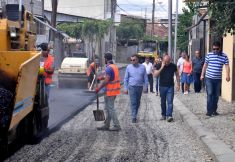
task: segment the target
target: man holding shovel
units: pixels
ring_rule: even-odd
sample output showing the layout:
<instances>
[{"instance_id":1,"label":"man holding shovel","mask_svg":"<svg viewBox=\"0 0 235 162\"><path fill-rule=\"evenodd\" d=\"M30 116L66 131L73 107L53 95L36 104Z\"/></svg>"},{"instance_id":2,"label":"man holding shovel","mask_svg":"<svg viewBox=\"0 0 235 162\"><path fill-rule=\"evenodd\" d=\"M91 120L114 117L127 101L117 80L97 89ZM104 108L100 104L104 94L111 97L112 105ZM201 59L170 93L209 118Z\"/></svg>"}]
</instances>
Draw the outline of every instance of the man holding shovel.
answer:
<instances>
[{"instance_id":1,"label":"man holding shovel","mask_svg":"<svg viewBox=\"0 0 235 162\"><path fill-rule=\"evenodd\" d=\"M110 53L105 53L105 57L104 55L106 65L105 72L105 77L103 78L97 78L100 80L104 79L102 83L96 88L95 92L98 93L104 86L105 88L106 93L104 97L105 102L106 118L106 119L103 126L96 129L100 130L104 130L117 131L121 130L121 129L118 118L117 117L116 112L114 108L114 103L116 96L120 94L120 85L119 72L118 67L114 64L113 63L112 58L112 54ZM110 125L111 119L113 121L113 125L111 128Z\"/></svg>"}]
</instances>

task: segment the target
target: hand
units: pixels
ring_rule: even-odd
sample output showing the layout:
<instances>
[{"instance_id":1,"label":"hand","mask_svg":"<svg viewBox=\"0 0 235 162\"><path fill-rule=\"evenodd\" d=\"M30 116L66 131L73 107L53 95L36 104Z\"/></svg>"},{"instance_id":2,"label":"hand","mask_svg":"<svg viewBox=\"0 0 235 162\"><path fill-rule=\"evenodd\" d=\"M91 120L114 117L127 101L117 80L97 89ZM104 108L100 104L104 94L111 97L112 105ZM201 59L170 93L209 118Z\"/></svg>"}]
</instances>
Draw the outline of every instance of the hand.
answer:
<instances>
[{"instance_id":1,"label":"hand","mask_svg":"<svg viewBox=\"0 0 235 162\"><path fill-rule=\"evenodd\" d=\"M227 82L231 81L230 80L230 76L227 76L226 79Z\"/></svg>"},{"instance_id":2,"label":"hand","mask_svg":"<svg viewBox=\"0 0 235 162\"><path fill-rule=\"evenodd\" d=\"M124 94L128 94L128 90L124 90L123 92Z\"/></svg>"},{"instance_id":3,"label":"hand","mask_svg":"<svg viewBox=\"0 0 235 162\"><path fill-rule=\"evenodd\" d=\"M98 81L103 80L103 76L100 76L98 77L97 78Z\"/></svg>"},{"instance_id":4,"label":"hand","mask_svg":"<svg viewBox=\"0 0 235 162\"><path fill-rule=\"evenodd\" d=\"M99 87L96 87L95 91L96 95L100 90Z\"/></svg>"},{"instance_id":5,"label":"hand","mask_svg":"<svg viewBox=\"0 0 235 162\"><path fill-rule=\"evenodd\" d=\"M180 89L180 83L178 83L176 87L176 90L179 91Z\"/></svg>"},{"instance_id":6,"label":"hand","mask_svg":"<svg viewBox=\"0 0 235 162\"><path fill-rule=\"evenodd\" d=\"M203 81L204 77L204 75L201 75L200 80Z\"/></svg>"},{"instance_id":7,"label":"hand","mask_svg":"<svg viewBox=\"0 0 235 162\"><path fill-rule=\"evenodd\" d=\"M165 62L163 60L161 67L161 69L163 69L165 65Z\"/></svg>"}]
</instances>

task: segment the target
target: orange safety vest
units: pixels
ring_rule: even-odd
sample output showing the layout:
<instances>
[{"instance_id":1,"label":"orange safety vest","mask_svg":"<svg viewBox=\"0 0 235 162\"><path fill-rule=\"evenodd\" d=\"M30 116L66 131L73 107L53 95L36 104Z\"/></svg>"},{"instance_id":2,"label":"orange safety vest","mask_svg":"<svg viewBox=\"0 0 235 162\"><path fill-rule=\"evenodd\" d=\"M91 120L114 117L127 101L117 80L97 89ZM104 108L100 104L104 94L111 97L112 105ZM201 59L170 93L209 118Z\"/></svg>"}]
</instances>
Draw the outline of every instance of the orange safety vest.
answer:
<instances>
[{"instance_id":1,"label":"orange safety vest","mask_svg":"<svg viewBox=\"0 0 235 162\"><path fill-rule=\"evenodd\" d=\"M44 64L44 68L45 70L49 70L53 69L54 59L54 57L49 54L48 53L48 57L45 59ZM49 74L45 72L44 73L43 75L45 76L45 84L48 85L52 83L52 74Z\"/></svg>"},{"instance_id":2,"label":"orange safety vest","mask_svg":"<svg viewBox=\"0 0 235 162\"><path fill-rule=\"evenodd\" d=\"M114 73L114 80L109 82L106 86L106 95L109 96L116 96L120 94L120 88L121 88L119 76L119 71L117 66L113 64L108 65L113 69Z\"/></svg>"},{"instance_id":3,"label":"orange safety vest","mask_svg":"<svg viewBox=\"0 0 235 162\"><path fill-rule=\"evenodd\" d=\"M93 70L94 68L95 70L95 63L93 61L93 64L92 62L87 70L87 76L91 76L90 75Z\"/></svg>"}]
</instances>

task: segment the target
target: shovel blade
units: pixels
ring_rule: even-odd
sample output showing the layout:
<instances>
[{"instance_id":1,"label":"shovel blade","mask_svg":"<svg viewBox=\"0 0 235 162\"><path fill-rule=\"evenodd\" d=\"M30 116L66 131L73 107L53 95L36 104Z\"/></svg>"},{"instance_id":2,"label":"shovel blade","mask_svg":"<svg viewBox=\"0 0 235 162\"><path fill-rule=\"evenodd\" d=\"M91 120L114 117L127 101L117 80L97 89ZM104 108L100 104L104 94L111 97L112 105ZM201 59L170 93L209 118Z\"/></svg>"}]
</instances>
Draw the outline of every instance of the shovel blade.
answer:
<instances>
[{"instance_id":1,"label":"shovel blade","mask_svg":"<svg viewBox=\"0 0 235 162\"><path fill-rule=\"evenodd\" d=\"M95 121L104 121L105 119L105 115L103 110L93 110L93 114L94 114Z\"/></svg>"}]
</instances>

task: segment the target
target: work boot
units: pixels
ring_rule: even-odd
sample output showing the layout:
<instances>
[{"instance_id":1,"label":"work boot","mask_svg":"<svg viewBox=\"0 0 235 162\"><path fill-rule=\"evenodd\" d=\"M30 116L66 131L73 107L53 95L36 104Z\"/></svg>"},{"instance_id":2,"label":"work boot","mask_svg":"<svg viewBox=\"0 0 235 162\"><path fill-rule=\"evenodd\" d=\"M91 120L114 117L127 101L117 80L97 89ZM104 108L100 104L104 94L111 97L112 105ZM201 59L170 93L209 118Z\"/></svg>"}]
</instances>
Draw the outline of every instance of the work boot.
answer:
<instances>
[{"instance_id":1,"label":"work boot","mask_svg":"<svg viewBox=\"0 0 235 162\"><path fill-rule=\"evenodd\" d=\"M107 130L108 131L109 130L109 126L105 125L104 125L100 127L97 127L97 130Z\"/></svg>"},{"instance_id":2,"label":"work boot","mask_svg":"<svg viewBox=\"0 0 235 162\"><path fill-rule=\"evenodd\" d=\"M121 127L119 126L114 126L108 129L111 131L117 131L121 130Z\"/></svg>"}]
</instances>

